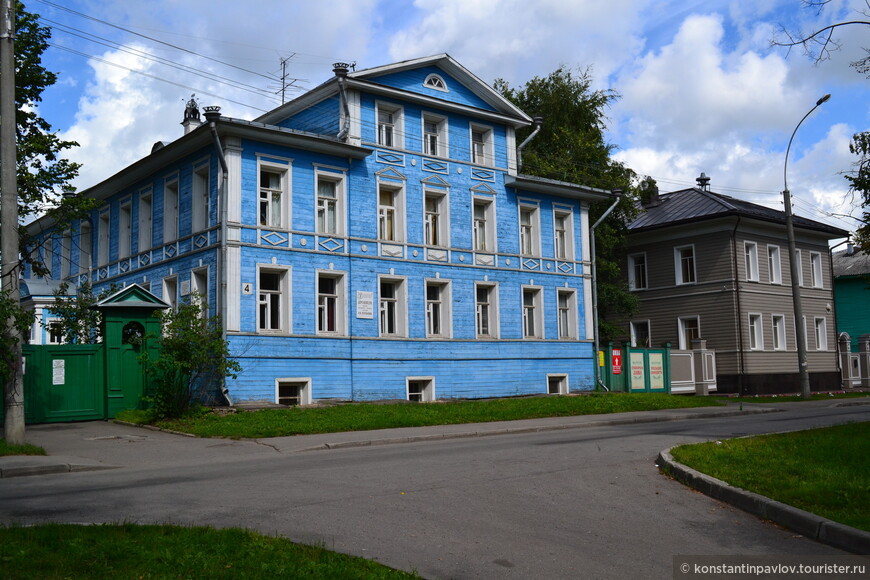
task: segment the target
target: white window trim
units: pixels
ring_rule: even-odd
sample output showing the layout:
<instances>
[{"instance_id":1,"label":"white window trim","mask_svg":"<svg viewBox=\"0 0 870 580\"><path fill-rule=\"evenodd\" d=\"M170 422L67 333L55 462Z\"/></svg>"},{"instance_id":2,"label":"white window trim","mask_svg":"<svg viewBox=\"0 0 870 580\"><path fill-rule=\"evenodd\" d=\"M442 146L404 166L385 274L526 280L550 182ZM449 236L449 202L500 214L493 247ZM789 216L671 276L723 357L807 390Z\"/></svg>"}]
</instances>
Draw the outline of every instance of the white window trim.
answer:
<instances>
[{"instance_id":1,"label":"white window trim","mask_svg":"<svg viewBox=\"0 0 870 580\"><path fill-rule=\"evenodd\" d=\"M347 336L348 320L347 273L342 271L323 269L316 270L314 294L315 314L315 330L318 335L327 336ZM319 281L322 276L332 278L337 280L336 291L336 331L319 330L319 308L320 302Z\"/></svg>"},{"instance_id":2,"label":"white window trim","mask_svg":"<svg viewBox=\"0 0 870 580\"><path fill-rule=\"evenodd\" d=\"M745 277L747 281L756 282L760 281L758 257L758 243L750 241L744 241L744 263Z\"/></svg>"},{"instance_id":3,"label":"white window trim","mask_svg":"<svg viewBox=\"0 0 870 580\"><path fill-rule=\"evenodd\" d=\"M764 351L763 315L761 313L748 313L749 348L751 351ZM753 324L754 322L758 324ZM753 342L755 343L753 347Z\"/></svg>"},{"instance_id":4,"label":"white window trim","mask_svg":"<svg viewBox=\"0 0 870 580\"><path fill-rule=\"evenodd\" d=\"M191 293L195 293L199 296L198 300L200 304L206 307L202 312L202 316L207 317L208 315L208 311L209 299L208 301L209 269L208 265L202 267L191 269L190 281ZM201 288L197 280L201 279L204 278L205 288Z\"/></svg>"},{"instance_id":5,"label":"white window trim","mask_svg":"<svg viewBox=\"0 0 870 580\"><path fill-rule=\"evenodd\" d=\"M291 204L292 192L291 188L292 180L292 159L284 159L271 156L267 158L257 155L257 200L255 220L257 227L264 229L291 229L290 224L292 223ZM261 176L262 171L278 174L280 179L280 193L279 224L261 224L260 219L261 187L262 189Z\"/></svg>"},{"instance_id":6,"label":"white window trim","mask_svg":"<svg viewBox=\"0 0 870 580\"><path fill-rule=\"evenodd\" d=\"M768 261L768 267L769 271L768 276L769 282L772 284L782 285L781 249L778 245L767 245Z\"/></svg>"},{"instance_id":7,"label":"white window trim","mask_svg":"<svg viewBox=\"0 0 870 580\"><path fill-rule=\"evenodd\" d=\"M70 230L66 230L62 232L60 240L60 274L59 279L64 280L70 276L72 255L72 239Z\"/></svg>"},{"instance_id":8,"label":"white window trim","mask_svg":"<svg viewBox=\"0 0 870 580\"><path fill-rule=\"evenodd\" d=\"M685 322L689 320L697 320L698 336L702 337L701 331L700 316L694 315L678 317L679 350L687 350L691 349L692 344L686 344L685 327Z\"/></svg>"},{"instance_id":9,"label":"white window trim","mask_svg":"<svg viewBox=\"0 0 870 580\"><path fill-rule=\"evenodd\" d=\"M138 235L138 253L142 253L152 248L154 244L153 227L153 191L149 188L139 191L138 208L139 206L138 217L139 228Z\"/></svg>"},{"instance_id":10,"label":"white window trim","mask_svg":"<svg viewBox=\"0 0 870 580\"><path fill-rule=\"evenodd\" d=\"M378 314L379 336L383 338L408 338L408 284L407 277L401 276L383 275L378 277ZM396 329L395 333L389 334L385 333L381 320L381 287L384 282L398 284L398 291L395 299L396 305Z\"/></svg>"},{"instance_id":11,"label":"white window trim","mask_svg":"<svg viewBox=\"0 0 870 580\"><path fill-rule=\"evenodd\" d=\"M66 344L65 338L62 333L57 341L52 341L52 332L51 327L56 324L60 325L62 321L60 317L53 316L49 317L43 317L42 322L45 332L45 345L61 345Z\"/></svg>"},{"instance_id":12,"label":"white window trim","mask_svg":"<svg viewBox=\"0 0 870 580\"><path fill-rule=\"evenodd\" d=\"M377 197L376 197L378 221L377 226L377 233L379 241L386 243L402 243L406 240L405 205L405 190L404 183L399 183L391 181L381 181L379 180L377 184ZM394 194L394 213L394 240L389 240L381 236L382 232L380 227L381 213L381 208L387 206L381 206L380 197L382 189L392 191Z\"/></svg>"},{"instance_id":13,"label":"white window trim","mask_svg":"<svg viewBox=\"0 0 870 580\"><path fill-rule=\"evenodd\" d=\"M164 184L163 195L163 244L166 245L178 239L180 231L179 222L180 185L178 177L173 177L166 180ZM167 204L167 192L173 191L172 204Z\"/></svg>"},{"instance_id":14,"label":"white window trim","mask_svg":"<svg viewBox=\"0 0 870 580\"><path fill-rule=\"evenodd\" d=\"M133 207L130 198L121 203L119 210L118 229L118 259L121 260L131 256L132 248L132 211Z\"/></svg>"},{"instance_id":15,"label":"white window trim","mask_svg":"<svg viewBox=\"0 0 870 580\"><path fill-rule=\"evenodd\" d=\"M469 147L470 159L473 164L488 167L495 167L494 152L494 132L493 127L472 122L469 126ZM480 160L476 159L475 144L473 136L475 132L479 132L483 134L483 159Z\"/></svg>"},{"instance_id":16,"label":"white window trim","mask_svg":"<svg viewBox=\"0 0 870 580\"><path fill-rule=\"evenodd\" d=\"M437 114L424 111L421 116L421 151L424 156L444 158L448 157L449 147L449 131L448 118L442 115ZM428 150L425 127L427 123L433 123L436 125L437 145L435 153Z\"/></svg>"},{"instance_id":17,"label":"white window trim","mask_svg":"<svg viewBox=\"0 0 870 580\"><path fill-rule=\"evenodd\" d=\"M579 331L577 290L574 288L561 287L556 289L557 328L558 339L563 340L577 340ZM561 309L560 302L560 297L564 294L568 294L568 322L567 335L562 337Z\"/></svg>"},{"instance_id":18,"label":"white window trim","mask_svg":"<svg viewBox=\"0 0 870 580\"><path fill-rule=\"evenodd\" d=\"M478 339L498 339L500 335L499 306L499 293L498 284L493 282L475 282L474 290L475 316L475 334ZM479 327L477 319L478 315L477 308L477 292L480 287L488 288L488 295L490 299L489 306L489 334L484 334L479 333Z\"/></svg>"},{"instance_id":19,"label":"white window trim","mask_svg":"<svg viewBox=\"0 0 870 580\"><path fill-rule=\"evenodd\" d=\"M541 243L540 206L536 203L520 200L517 217L518 219L519 255L530 257L541 257ZM530 225L530 253L525 253L524 243L525 235L523 231L522 216L524 210L531 210Z\"/></svg>"},{"instance_id":20,"label":"white window trim","mask_svg":"<svg viewBox=\"0 0 870 580\"><path fill-rule=\"evenodd\" d=\"M649 348L642 346L638 346L637 342L636 325L641 324L645 324L647 328L649 334L649 338L650 346L652 345L652 339L650 321L649 319L644 320L630 321L630 346L637 348Z\"/></svg>"},{"instance_id":21,"label":"white window trim","mask_svg":"<svg viewBox=\"0 0 870 580\"><path fill-rule=\"evenodd\" d=\"M201 161L194 164L191 176L191 215L192 233L207 230L210 224L210 190L211 186L210 169L209 161Z\"/></svg>"},{"instance_id":22,"label":"white window trim","mask_svg":"<svg viewBox=\"0 0 870 580\"><path fill-rule=\"evenodd\" d=\"M547 373L547 378L546 393L549 395L566 395L569 391L569 375L562 373ZM549 387L551 379L559 379L559 391L556 393L550 393Z\"/></svg>"},{"instance_id":23,"label":"white window trim","mask_svg":"<svg viewBox=\"0 0 870 580\"><path fill-rule=\"evenodd\" d=\"M291 294L292 288L291 278L292 272L291 267L268 263L256 263L255 318L256 333L270 335L291 335L292 323ZM280 301L279 306L281 310L279 329L261 329L260 310L260 283L262 271L281 274L280 285Z\"/></svg>"},{"instance_id":24,"label":"white window trim","mask_svg":"<svg viewBox=\"0 0 870 580\"><path fill-rule=\"evenodd\" d=\"M428 384L423 390L420 402L431 402L435 400L435 376L406 376L406 389L405 396L406 400L410 400L410 382L427 382Z\"/></svg>"},{"instance_id":25,"label":"white window trim","mask_svg":"<svg viewBox=\"0 0 870 580\"><path fill-rule=\"evenodd\" d=\"M315 229L318 235L326 236L341 237L346 236L347 229L346 192L346 176L344 172L339 173L317 169L315 173L314 205L315 211ZM335 202L336 222L336 232L333 233L321 231L319 217L319 185L321 180L329 181L335 183L336 203Z\"/></svg>"},{"instance_id":26,"label":"white window trim","mask_svg":"<svg viewBox=\"0 0 870 580\"><path fill-rule=\"evenodd\" d=\"M109 263L110 255L111 225L111 217L109 208L105 208L98 216L97 261L97 266L104 266Z\"/></svg>"},{"instance_id":27,"label":"white window trim","mask_svg":"<svg viewBox=\"0 0 870 580\"><path fill-rule=\"evenodd\" d=\"M424 281L424 293L425 317L424 324L427 338L440 339L452 339L452 285L450 281L439 278L426 278ZM441 321L441 332L437 334L430 333L428 320L429 318L429 311L428 288L432 285L440 287Z\"/></svg>"},{"instance_id":28,"label":"white window trim","mask_svg":"<svg viewBox=\"0 0 870 580\"><path fill-rule=\"evenodd\" d=\"M771 314L771 320L773 349L776 351L783 351L787 350L786 323L786 317L781 314ZM777 320L781 321L781 325L779 325L779 330L777 330ZM776 341L778 337L781 341Z\"/></svg>"},{"instance_id":29,"label":"white window trim","mask_svg":"<svg viewBox=\"0 0 870 580\"><path fill-rule=\"evenodd\" d=\"M424 241L424 245L442 248L450 248L450 205L449 192L445 190L424 187L423 194L423 209ZM428 221L427 198L436 198L438 210L438 222L437 226L438 244L430 244L426 233L428 225Z\"/></svg>"},{"instance_id":30,"label":"white window trim","mask_svg":"<svg viewBox=\"0 0 870 580\"><path fill-rule=\"evenodd\" d=\"M427 88L444 92L449 92L447 85L442 76L432 73L427 76L422 85Z\"/></svg>"},{"instance_id":31,"label":"white window trim","mask_svg":"<svg viewBox=\"0 0 870 580\"><path fill-rule=\"evenodd\" d=\"M161 297L163 301L168 303L173 310L176 310L178 306L179 292L178 275L171 275L163 278L161 288ZM173 287L170 293L170 285Z\"/></svg>"},{"instance_id":32,"label":"white window trim","mask_svg":"<svg viewBox=\"0 0 870 580\"><path fill-rule=\"evenodd\" d=\"M572 208L562 206L554 205L553 214L553 226L554 254L556 260L573 261L575 256L574 239L574 213ZM565 253L564 257L559 257L558 252L558 248L557 225L559 216L567 218L565 221Z\"/></svg>"},{"instance_id":33,"label":"white window trim","mask_svg":"<svg viewBox=\"0 0 870 580\"><path fill-rule=\"evenodd\" d=\"M402 106L397 104L383 101L375 101L375 135L374 142L380 147L387 147L395 149L405 149L404 111ZM379 114L381 110L394 114L393 127L393 146L381 144Z\"/></svg>"},{"instance_id":34,"label":"white window trim","mask_svg":"<svg viewBox=\"0 0 870 580\"><path fill-rule=\"evenodd\" d=\"M92 255L93 251L93 227L89 220L79 220L79 262L78 264L79 272L83 272L91 270L93 263Z\"/></svg>"},{"instance_id":35,"label":"white window trim","mask_svg":"<svg viewBox=\"0 0 870 580\"><path fill-rule=\"evenodd\" d=\"M804 284L804 279L802 265L802 250L796 248L795 255L797 268L798 286L803 288Z\"/></svg>"},{"instance_id":36,"label":"white window trim","mask_svg":"<svg viewBox=\"0 0 870 580\"><path fill-rule=\"evenodd\" d=\"M529 340L541 340L546 336L545 327L544 304L544 292L542 286L523 285L521 288L520 304L521 310L522 338ZM525 295L527 291L534 292L533 317L534 333L530 335L527 332L527 321L525 303Z\"/></svg>"},{"instance_id":37,"label":"white window trim","mask_svg":"<svg viewBox=\"0 0 870 580\"><path fill-rule=\"evenodd\" d=\"M283 377L275 379L275 395L274 400L276 404L279 404L279 388L282 383L299 383L303 384L300 394L300 405L310 405L312 402L312 381L311 377Z\"/></svg>"},{"instance_id":38,"label":"white window trim","mask_svg":"<svg viewBox=\"0 0 870 580\"><path fill-rule=\"evenodd\" d=\"M811 251L810 255L811 275L813 288L823 288L824 284L823 263L821 253Z\"/></svg>"},{"instance_id":39,"label":"white window trim","mask_svg":"<svg viewBox=\"0 0 870 580\"><path fill-rule=\"evenodd\" d=\"M629 290L634 291L645 290L649 288L649 283L647 257L646 252L639 252L628 255L628 274ZM636 276L636 257L643 256L644 286L638 286Z\"/></svg>"},{"instance_id":40,"label":"white window trim","mask_svg":"<svg viewBox=\"0 0 870 580\"><path fill-rule=\"evenodd\" d=\"M483 238L485 249L479 249L475 243L474 251L480 253L497 253L496 219L495 202L494 198L479 196L473 196L472 201L472 242L476 243L475 233L477 230L477 221L475 217L474 208L479 205L484 206L484 214L485 230Z\"/></svg>"},{"instance_id":41,"label":"white window trim","mask_svg":"<svg viewBox=\"0 0 870 580\"><path fill-rule=\"evenodd\" d=\"M814 330L816 346L816 351L828 351L827 322L825 317L814 317ZM821 322L821 333L819 326Z\"/></svg>"},{"instance_id":42,"label":"white window trim","mask_svg":"<svg viewBox=\"0 0 870 580\"><path fill-rule=\"evenodd\" d=\"M675 272L675 279L676 285L680 285L697 284L697 256L694 244L688 244L686 245L678 246L674 248ZM683 280L682 265L682 251L688 248L692 248L692 270L693 280L687 281Z\"/></svg>"}]
</instances>

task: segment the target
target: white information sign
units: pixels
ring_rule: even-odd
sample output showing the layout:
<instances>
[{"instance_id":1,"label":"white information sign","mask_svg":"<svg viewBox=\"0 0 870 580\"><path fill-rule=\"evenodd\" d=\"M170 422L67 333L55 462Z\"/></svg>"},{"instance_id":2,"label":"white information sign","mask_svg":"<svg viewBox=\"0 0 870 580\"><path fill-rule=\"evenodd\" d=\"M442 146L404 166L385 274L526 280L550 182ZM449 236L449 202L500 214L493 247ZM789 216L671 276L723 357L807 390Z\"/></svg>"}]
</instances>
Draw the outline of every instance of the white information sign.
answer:
<instances>
[{"instance_id":1,"label":"white information sign","mask_svg":"<svg viewBox=\"0 0 870 580\"><path fill-rule=\"evenodd\" d=\"M374 296L373 292L367 291L357 291L357 298L356 317L362 319L373 319L374 315L374 309L373 300Z\"/></svg>"},{"instance_id":2,"label":"white information sign","mask_svg":"<svg viewBox=\"0 0 870 580\"><path fill-rule=\"evenodd\" d=\"M65 384L65 360L61 359L56 359L52 361L52 385L61 385Z\"/></svg>"}]
</instances>

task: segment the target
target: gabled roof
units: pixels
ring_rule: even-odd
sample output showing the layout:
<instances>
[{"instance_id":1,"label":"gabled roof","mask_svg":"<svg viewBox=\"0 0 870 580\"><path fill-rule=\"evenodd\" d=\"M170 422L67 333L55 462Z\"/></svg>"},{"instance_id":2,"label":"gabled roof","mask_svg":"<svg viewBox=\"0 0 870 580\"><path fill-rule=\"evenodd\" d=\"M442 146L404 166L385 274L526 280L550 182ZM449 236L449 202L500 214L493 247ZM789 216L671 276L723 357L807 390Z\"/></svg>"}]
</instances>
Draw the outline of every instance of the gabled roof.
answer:
<instances>
[{"instance_id":1,"label":"gabled roof","mask_svg":"<svg viewBox=\"0 0 870 580\"><path fill-rule=\"evenodd\" d=\"M664 194L659 197L659 203L645 206L640 214L628 227L633 232L644 231L707 220L736 216L744 217L772 223L785 225L785 212L698 188L690 188ZM798 216L794 216L793 221L795 227L827 234L830 238L847 237L848 231L816 221Z\"/></svg>"},{"instance_id":2,"label":"gabled roof","mask_svg":"<svg viewBox=\"0 0 870 580\"><path fill-rule=\"evenodd\" d=\"M170 305L164 301L137 284L132 284L110 295L90 307L93 309L101 310L109 308L134 308L157 309L165 309L170 308Z\"/></svg>"},{"instance_id":3,"label":"gabled roof","mask_svg":"<svg viewBox=\"0 0 870 580\"><path fill-rule=\"evenodd\" d=\"M860 276L866 276L870 275L870 253L865 252L861 249L850 246L850 249L840 251L832 254L832 260L833 272L835 277Z\"/></svg>"},{"instance_id":4,"label":"gabled roof","mask_svg":"<svg viewBox=\"0 0 870 580\"><path fill-rule=\"evenodd\" d=\"M347 86L370 93L393 97L398 99L423 103L437 103L445 109L453 109L474 116L487 117L519 127L531 125L533 119L529 116L446 53L399 62L347 73ZM414 69L433 67L438 68L461 83L465 87L495 110L491 111L436 98L430 95L413 92L389 86L378 82L378 78ZM306 93L258 117L255 121L267 123L278 123L315 104L338 94L339 89L337 77L333 77Z\"/></svg>"}]
</instances>

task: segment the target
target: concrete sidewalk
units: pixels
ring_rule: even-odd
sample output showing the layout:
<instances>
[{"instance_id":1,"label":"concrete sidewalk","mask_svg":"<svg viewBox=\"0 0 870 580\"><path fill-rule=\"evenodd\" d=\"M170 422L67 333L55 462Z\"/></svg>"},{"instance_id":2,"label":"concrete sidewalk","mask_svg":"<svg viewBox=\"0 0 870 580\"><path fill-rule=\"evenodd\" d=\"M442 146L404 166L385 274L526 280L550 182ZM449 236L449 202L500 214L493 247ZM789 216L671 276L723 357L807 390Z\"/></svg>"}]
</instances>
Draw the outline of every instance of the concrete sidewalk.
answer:
<instances>
[{"instance_id":1,"label":"concrete sidewalk","mask_svg":"<svg viewBox=\"0 0 870 580\"><path fill-rule=\"evenodd\" d=\"M404 428L281 437L253 440L205 439L143 427L103 421L33 425L27 427L27 442L46 449L48 456L0 456L0 478L4 478L130 467L146 467L150 464L193 463L208 461L228 461L257 454L292 453L366 446L396 444L454 438L478 437L591 427L680 420L772 412L778 409L754 406L742 409L736 403L723 407L708 407L535 419L513 421Z\"/></svg>"}]
</instances>

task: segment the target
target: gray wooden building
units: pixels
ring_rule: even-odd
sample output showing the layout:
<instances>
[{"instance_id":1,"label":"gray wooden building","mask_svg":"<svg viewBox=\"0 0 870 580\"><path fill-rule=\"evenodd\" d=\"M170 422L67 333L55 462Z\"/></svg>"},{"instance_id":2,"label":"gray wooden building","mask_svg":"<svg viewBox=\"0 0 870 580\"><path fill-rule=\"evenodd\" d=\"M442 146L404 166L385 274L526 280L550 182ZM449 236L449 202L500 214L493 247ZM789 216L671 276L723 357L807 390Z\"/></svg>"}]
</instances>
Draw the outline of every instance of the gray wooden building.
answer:
<instances>
[{"instance_id":1,"label":"gray wooden building","mask_svg":"<svg viewBox=\"0 0 870 580\"><path fill-rule=\"evenodd\" d=\"M716 352L718 392L752 394L799 392L795 318L793 309L789 255L784 212L712 192L707 177L702 173L697 187L664 194L652 193L643 203L643 211L629 226L630 233L625 268L629 286L639 299L640 309L625 325L628 340L635 346L657 346L667 342L680 349L691 349L693 339L706 339L706 347ZM840 389L831 262L828 240L847 237L848 232L823 223L795 216L794 221L800 272L799 283L807 338L808 366L812 390Z\"/></svg>"}]
</instances>

